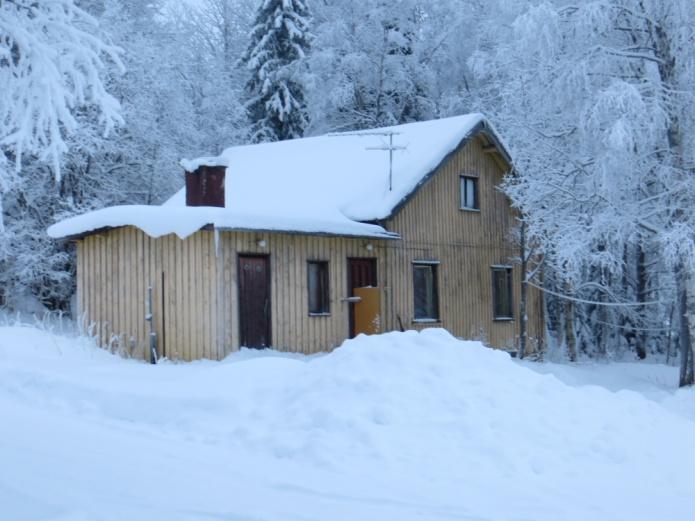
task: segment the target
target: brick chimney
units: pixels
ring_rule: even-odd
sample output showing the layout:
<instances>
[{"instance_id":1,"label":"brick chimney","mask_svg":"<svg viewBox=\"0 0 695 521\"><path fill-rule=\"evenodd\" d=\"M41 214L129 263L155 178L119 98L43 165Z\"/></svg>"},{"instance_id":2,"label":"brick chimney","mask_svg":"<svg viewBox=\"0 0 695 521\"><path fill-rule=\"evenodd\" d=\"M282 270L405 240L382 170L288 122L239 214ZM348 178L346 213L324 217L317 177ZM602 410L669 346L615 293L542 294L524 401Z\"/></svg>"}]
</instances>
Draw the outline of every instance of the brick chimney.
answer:
<instances>
[{"instance_id":1,"label":"brick chimney","mask_svg":"<svg viewBox=\"0 0 695 521\"><path fill-rule=\"evenodd\" d=\"M203 165L194 171L185 173L186 189L186 206L202 206L225 207L225 175L226 167L222 166L207 166Z\"/></svg>"}]
</instances>

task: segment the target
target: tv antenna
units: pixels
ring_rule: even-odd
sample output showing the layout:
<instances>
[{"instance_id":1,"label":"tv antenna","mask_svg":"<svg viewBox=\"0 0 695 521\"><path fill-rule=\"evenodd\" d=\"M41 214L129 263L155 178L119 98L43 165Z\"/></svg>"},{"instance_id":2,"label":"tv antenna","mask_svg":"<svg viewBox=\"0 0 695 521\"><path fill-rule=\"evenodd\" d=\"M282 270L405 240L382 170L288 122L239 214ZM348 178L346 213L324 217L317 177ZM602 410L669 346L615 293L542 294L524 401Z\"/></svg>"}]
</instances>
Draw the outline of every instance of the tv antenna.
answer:
<instances>
[{"instance_id":1,"label":"tv antenna","mask_svg":"<svg viewBox=\"0 0 695 521\"><path fill-rule=\"evenodd\" d=\"M407 146L394 145L393 138L395 135L399 135L402 133L392 130L385 130L381 131L361 131L350 133L332 133L327 135L332 137L349 136L377 136L388 137L388 143L381 146L373 147L366 147L366 150L374 150L389 151L389 164L388 187L389 191L392 191L393 183L393 152L399 150L405 150Z\"/></svg>"}]
</instances>

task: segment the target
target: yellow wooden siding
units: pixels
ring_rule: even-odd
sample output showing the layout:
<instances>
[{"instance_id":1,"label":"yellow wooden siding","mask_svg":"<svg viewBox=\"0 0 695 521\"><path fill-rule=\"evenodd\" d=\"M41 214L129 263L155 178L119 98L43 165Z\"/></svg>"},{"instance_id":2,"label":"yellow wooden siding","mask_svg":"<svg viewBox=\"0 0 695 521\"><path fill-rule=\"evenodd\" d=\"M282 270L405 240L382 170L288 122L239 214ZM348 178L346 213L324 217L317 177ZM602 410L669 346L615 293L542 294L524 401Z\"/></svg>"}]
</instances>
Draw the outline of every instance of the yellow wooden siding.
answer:
<instances>
[{"instance_id":1,"label":"yellow wooden siding","mask_svg":"<svg viewBox=\"0 0 695 521\"><path fill-rule=\"evenodd\" d=\"M341 344L348 334L348 304L340 300L347 295L347 257L375 257L378 247L368 251L367 244L376 242L362 239L247 232L219 232L219 250L215 246L215 232L202 230L183 240L173 235L152 239L136 228L126 227L86 237L78 242L78 308L85 324L97 329L100 345L137 357L148 359L148 326L145 321L147 288L153 287L154 322L159 342L159 354L171 359L190 360L202 358L220 359L239 348L239 327L237 273L238 254L269 254L271 267L271 325L273 346L281 350L302 352L307 354L331 349ZM330 316L308 316L307 267L307 260L329 260L330 292Z\"/></svg>"},{"instance_id":2,"label":"yellow wooden siding","mask_svg":"<svg viewBox=\"0 0 695 521\"><path fill-rule=\"evenodd\" d=\"M440 261L438 273L441 324L433 324L446 328L456 335L468 339L479 339L494 347L512 347L518 343L519 321L493 321L491 265L512 265L517 252L511 244L510 234L514 226L514 214L506 197L498 188L505 173L499 161L483 151L483 141L477 137L451 156L430 179L385 226L401 235L402 241L384 243L384 261L389 267L387 296L388 304L384 309L387 329L399 329L399 316L404 327L417 329L434 326L413 321L414 307L412 261L420 259ZM460 210L460 179L461 175L478 177L479 211ZM517 314L520 288L520 269L514 266L514 309ZM538 292L529 288L529 314L540 309ZM542 327L538 320L529 320L529 326L534 337L541 337Z\"/></svg>"},{"instance_id":3,"label":"yellow wooden siding","mask_svg":"<svg viewBox=\"0 0 695 521\"><path fill-rule=\"evenodd\" d=\"M220 232L220 253L225 270L225 283L223 287L225 307L222 317L224 343L222 356L239 348L239 326L237 274L237 258L239 254L270 254L271 284L271 333L273 346L279 350L294 351L308 354L332 349L341 344L348 335L348 304L340 300L347 296L347 257L375 257L376 248L369 252L365 246L371 241L359 239L268 233ZM308 260L325 260L329 262L330 315L326 316L310 316L308 312L307 265ZM259 246L262 241L266 246Z\"/></svg>"}]
</instances>

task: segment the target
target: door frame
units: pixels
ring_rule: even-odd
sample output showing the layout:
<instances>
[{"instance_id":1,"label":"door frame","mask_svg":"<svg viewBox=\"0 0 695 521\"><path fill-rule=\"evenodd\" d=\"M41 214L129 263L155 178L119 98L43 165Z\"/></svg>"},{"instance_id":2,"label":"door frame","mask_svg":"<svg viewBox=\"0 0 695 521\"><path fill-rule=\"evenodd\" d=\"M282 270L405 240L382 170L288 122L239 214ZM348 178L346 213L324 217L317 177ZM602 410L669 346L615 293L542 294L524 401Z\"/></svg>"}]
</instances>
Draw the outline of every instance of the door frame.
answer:
<instances>
[{"instance_id":1,"label":"door frame","mask_svg":"<svg viewBox=\"0 0 695 521\"><path fill-rule=\"evenodd\" d=\"M348 297L354 296L353 290L354 290L352 278L352 272L351 265L352 261L369 261L372 265L374 276L374 280L375 282L374 287L378 287L378 257L356 257L352 256L347 258L347 282L346 280ZM354 303L348 303L348 338L355 338L355 334Z\"/></svg>"},{"instance_id":2,"label":"door frame","mask_svg":"<svg viewBox=\"0 0 695 521\"><path fill-rule=\"evenodd\" d=\"M272 298L271 273L272 267L270 254L248 253L237 253L237 297L238 329L239 347L264 348L272 347ZM242 273L241 260L243 257L256 258L261 258L265 259L267 268L266 274L266 284L268 299L267 328L267 336L268 346L261 347L253 346L243 346L243 331L242 324L243 320L241 290L241 271Z\"/></svg>"}]
</instances>

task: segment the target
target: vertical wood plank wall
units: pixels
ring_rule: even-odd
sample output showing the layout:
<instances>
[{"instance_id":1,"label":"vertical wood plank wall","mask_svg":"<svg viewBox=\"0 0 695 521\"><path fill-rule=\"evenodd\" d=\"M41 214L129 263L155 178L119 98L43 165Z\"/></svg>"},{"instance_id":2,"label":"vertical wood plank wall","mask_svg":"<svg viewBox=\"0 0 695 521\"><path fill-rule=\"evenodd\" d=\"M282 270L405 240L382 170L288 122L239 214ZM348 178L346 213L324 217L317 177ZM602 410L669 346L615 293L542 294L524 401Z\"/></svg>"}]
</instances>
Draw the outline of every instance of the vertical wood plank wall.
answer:
<instances>
[{"instance_id":1,"label":"vertical wood plank wall","mask_svg":"<svg viewBox=\"0 0 695 521\"><path fill-rule=\"evenodd\" d=\"M100 345L148 359L148 326L145 321L147 288L153 287L154 326L159 338L159 355L181 360L220 359L239 348L237 261L238 254L270 254L272 343L276 349L308 353L333 349L348 337L348 304L340 300L347 295L347 258L352 257L377 257L378 282L382 290L382 322L384 330L419 329L433 325L449 329L455 336L482 340L494 347L511 347L517 343L520 321L493 321L491 265L509 264L516 253L508 244L514 216L504 195L495 187L502 181L503 168L482 149L483 141L476 137L450 158L385 226L403 237L398 241L252 232L220 232L216 242L214 231L202 230L182 240L173 235L153 239L134 227L126 227L88 236L78 242L77 299L83 324L99 338ZM414 309L412 261L422 259L439 261L438 274L441 324L420 324L413 321ZM308 316L307 260L329 260L330 316ZM479 212L460 211L459 175L479 177ZM538 292L529 288L529 335L542 339L542 301ZM514 267L514 310L518 310L520 272Z\"/></svg>"},{"instance_id":2,"label":"vertical wood plank wall","mask_svg":"<svg viewBox=\"0 0 695 521\"><path fill-rule=\"evenodd\" d=\"M399 233L403 240L381 244L385 251L385 262L389 270L384 320L388 329L398 329L399 317L406 328L418 329L435 326L444 327L459 337L482 340L489 345L497 347L513 347L517 343L519 332L519 317L511 321L493 321L493 306L491 265L512 265L513 258L519 253L511 246L510 233L514 226L514 214L505 195L497 189L506 171L491 155L483 151L483 138L475 138L455 153L439 170L386 225L389 230ZM439 261L438 276L441 324L424 324L413 321L414 307L412 261L425 259ZM478 178L479 202L480 211L460 210L460 178L461 174ZM542 337L543 323L535 317L536 311L541 309L539 292L529 288L529 335L540 341ZM516 265L513 269L514 281L514 310L518 312L518 302L520 290L520 270Z\"/></svg>"},{"instance_id":3,"label":"vertical wood plank wall","mask_svg":"<svg viewBox=\"0 0 695 521\"><path fill-rule=\"evenodd\" d=\"M298 352L307 354L334 349L348 337L348 304L340 299L347 297L347 257L373 257L377 255L376 248L368 252L367 244L377 245L375 241L334 237L264 233L227 232L220 234L220 258L225 270L222 300L227 307L222 311L225 353L239 348L238 288L236 279L238 254L269 254L271 275L271 326L273 346L279 350ZM308 312L307 265L308 260L329 261L329 280L330 314L326 316L310 316ZM266 246L259 246L262 241Z\"/></svg>"},{"instance_id":4,"label":"vertical wood plank wall","mask_svg":"<svg viewBox=\"0 0 695 521\"><path fill-rule=\"evenodd\" d=\"M239 326L237 272L238 254L269 254L271 269L271 325L273 346L280 350L310 353L329 350L341 344L348 335L348 304L340 299L347 296L347 258L352 257L373 257L377 255L376 242L364 239L248 232L220 232L217 248L213 231L200 231L183 240L173 235L152 239L136 228L125 227L89 236L78 242L78 305L85 329L92 327L102 346L128 353L135 357L148 358L148 326L145 321L147 288L152 285L154 319L159 342L159 355L172 359L191 360L202 358L220 359L239 348ZM308 316L307 260L324 260L329 262L330 315L326 316ZM370 252L367 243L375 246Z\"/></svg>"}]
</instances>

